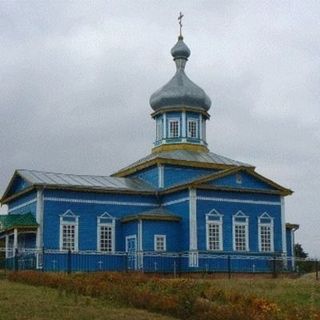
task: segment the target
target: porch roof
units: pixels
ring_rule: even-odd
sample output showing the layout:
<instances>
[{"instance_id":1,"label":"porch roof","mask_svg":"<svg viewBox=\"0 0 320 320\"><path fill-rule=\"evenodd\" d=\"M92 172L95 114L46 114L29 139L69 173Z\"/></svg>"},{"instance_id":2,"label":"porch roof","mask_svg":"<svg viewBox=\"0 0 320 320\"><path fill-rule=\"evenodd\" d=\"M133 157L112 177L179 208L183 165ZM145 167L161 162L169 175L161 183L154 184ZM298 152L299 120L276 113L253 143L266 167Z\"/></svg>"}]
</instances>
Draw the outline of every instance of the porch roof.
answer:
<instances>
[{"instance_id":1,"label":"porch roof","mask_svg":"<svg viewBox=\"0 0 320 320\"><path fill-rule=\"evenodd\" d=\"M139 213L134 215L126 216L121 219L121 222L124 223L136 220L148 220L167 221L173 221L177 222L181 220L181 217L178 216L168 210L167 210L162 207L158 207L158 208L153 209Z\"/></svg>"},{"instance_id":2,"label":"porch roof","mask_svg":"<svg viewBox=\"0 0 320 320\"><path fill-rule=\"evenodd\" d=\"M38 225L35 218L31 212L24 214L18 214L0 215L0 233L3 232L16 228L24 228L37 227Z\"/></svg>"}]
</instances>

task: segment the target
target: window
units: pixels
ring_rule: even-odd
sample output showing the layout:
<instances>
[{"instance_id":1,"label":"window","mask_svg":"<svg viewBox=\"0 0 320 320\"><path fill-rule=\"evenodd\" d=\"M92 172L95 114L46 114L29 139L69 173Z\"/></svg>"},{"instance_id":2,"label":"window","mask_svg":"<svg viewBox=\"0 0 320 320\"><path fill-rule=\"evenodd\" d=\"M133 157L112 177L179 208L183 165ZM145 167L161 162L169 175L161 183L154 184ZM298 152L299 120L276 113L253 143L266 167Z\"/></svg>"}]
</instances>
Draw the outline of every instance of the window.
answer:
<instances>
[{"instance_id":1,"label":"window","mask_svg":"<svg viewBox=\"0 0 320 320\"><path fill-rule=\"evenodd\" d=\"M193 138L197 138L198 136L198 120L194 119L192 120L188 120L188 137Z\"/></svg>"},{"instance_id":2,"label":"window","mask_svg":"<svg viewBox=\"0 0 320 320\"><path fill-rule=\"evenodd\" d=\"M164 235L154 235L154 250L157 251L166 251L166 236Z\"/></svg>"},{"instance_id":3,"label":"window","mask_svg":"<svg viewBox=\"0 0 320 320\"><path fill-rule=\"evenodd\" d=\"M97 245L98 251L105 252L114 252L115 250L115 218L110 215L110 214L106 212L97 218L97 224L98 228L97 233L98 237L97 238Z\"/></svg>"},{"instance_id":4,"label":"window","mask_svg":"<svg viewBox=\"0 0 320 320\"><path fill-rule=\"evenodd\" d=\"M177 119L173 120L169 120L169 136L170 138L174 138L179 137L180 127L180 121Z\"/></svg>"},{"instance_id":5,"label":"window","mask_svg":"<svg viewBox=\"0 0 320 320\"><path fill-rule=\"evenodd\" d=\"M236 174L236 183L238 184L242 184L242 178L241 174Z\"/></svg>"},{"instance_id":6,"label":"window","mask_svg":"<svg viewBox=\"0 0 320 320\"><path fill-rule=\"evenodd\" d=\"M249 251L249 243L248 238L249 240L248 229L248 218L243 212L239 211L233 218L233 246L235 251Z\"/></svg>"},{"instance_id":7,"label":"window","mask_svg":"<svg viewBox=\"0 0 320 320\"><path fill-rule=\"evenodd\" d=\"M66 250L77 251L78 249L78 216L76 216L71 210L67 210L64 214L60 216L60 250Z\"/></svg>"},{"instance_id":8,"label":"window","mask_svg":"<svg viewBox=\"0 0 320 320\"><path fill-rule=\"evenodd\" d=\"M274 218L270 217L266 212L259 217L258 229L259 227L259 250L262 252L272 252L274 251L273 232L273 219Z\"/></svg>"},{"instance_id":9,"label":"window","mask_svg":"<svg viewBox=\"0 0 320 320\"><path fill-rule=\"evenodd\" d=\"M222 216L219 212L214 209L207 214L206 215L206 224L207 246L207 250L222 250L223 246L222 245Z\"/></svg>"},{"instance_id":10,"label":"window","mask_svg":"<svg viewBox=\"0 0 320 320\"><path fill-rule=\"evenodd\" d=\"M158 141L162 139L163 137L163 122L162 118L158 118L156 121L156 141Z\"/></svg>"}]
</instances>

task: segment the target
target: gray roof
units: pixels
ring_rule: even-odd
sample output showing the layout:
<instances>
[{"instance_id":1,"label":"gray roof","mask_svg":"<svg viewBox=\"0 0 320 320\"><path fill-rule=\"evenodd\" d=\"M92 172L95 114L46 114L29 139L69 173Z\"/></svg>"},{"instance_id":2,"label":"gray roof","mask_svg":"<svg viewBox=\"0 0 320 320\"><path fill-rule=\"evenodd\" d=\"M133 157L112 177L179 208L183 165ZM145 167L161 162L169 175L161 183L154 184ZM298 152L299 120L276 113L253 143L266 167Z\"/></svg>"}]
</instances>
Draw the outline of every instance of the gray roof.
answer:
<instances>
[{"instance_id":1,"label":"gray roof","mask_svg":"<svg viewBox=\"0 0 320 320\"><path fill-rule=\"evenodd\" d=\"M148 184L139 179L135 178L125 178L105 176L85 175L81 175L58 173L46 172L31 170L17 170L17 174L19 175L33 185L53 186L62 187L70 187L90 189L115 190L134 191L154 191L154 189Z\"/></svg>"},{"instance_id":2,"label":"gray roof","mask_svg":"<svg viewBox=\"0 0 320 320\"><path fill-rule=\"evenodd\" d=\"M220 164L234 166L238 166L253 167L252 165L242 162L238 161L210 152L196 152L184 150L175 150L173 151L169 151L156 153L152 153L149 155L143 158L120 170L123 171L132 168L141 164L145 162L153 160L159 158L164 159L195 162L214 164Z\"/></svg>"},{"instance_id":3,"label":"gray roof","mask_svg":"<svg viewBox=\"0 0 320 320\"><path fill-rule=\"evenodd\" d=\"M172 108L191 107L195 109L199 109L201 111L208 111L211 105L211 100L204 90L191 81L186 75L184 70L187 59L190 54L190 51L183 41L181 36L179 38L177 44L173 47L171 51L175 61L177 69L173 78L166 84L150 96L150 104L153 110L157 111L160 109L169 107Z\"/></svg>"}]
</instances>

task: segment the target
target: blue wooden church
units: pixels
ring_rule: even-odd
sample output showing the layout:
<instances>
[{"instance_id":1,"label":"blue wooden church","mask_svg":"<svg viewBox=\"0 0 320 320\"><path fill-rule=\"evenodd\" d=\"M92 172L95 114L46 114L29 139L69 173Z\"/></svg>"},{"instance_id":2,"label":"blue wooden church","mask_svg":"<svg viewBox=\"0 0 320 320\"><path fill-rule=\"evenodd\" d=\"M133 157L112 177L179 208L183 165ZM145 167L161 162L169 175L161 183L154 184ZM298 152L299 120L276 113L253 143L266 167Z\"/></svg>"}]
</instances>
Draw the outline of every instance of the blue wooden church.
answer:
<instances>
[{"instance_id":1,"label":"blue wooden church","mask_svg":"<svg viewBox=\"0 0 320 320\"><path fill-rule=\"evenodd\" d=\"M36 267L51 270L66 268L67 255L71 255L73 268L80 270L121 270L125 268L137 270L154 271L161 267L168 271L178 267L185 271L224 271L228 263L237 271L270 271L270 257L279 257L288 270L294 268L293 250L295 225L286 223L284 197L291 195L292 191L257 173L254 166L210 152L206 140L206 123L210 117L211 101L206 92L189 79L185 72L186 64L191 52L180 35L171 52L177 70L169 82L151 95L150 102L155 128L154 146L150 154L109 176L96 176L43 172L31 170L16 170L0 202L8 206L8 215L0 217L0 245L6 248L5 253L7 259L28 250L36 252Z\"/></svg>"}]
</instances>

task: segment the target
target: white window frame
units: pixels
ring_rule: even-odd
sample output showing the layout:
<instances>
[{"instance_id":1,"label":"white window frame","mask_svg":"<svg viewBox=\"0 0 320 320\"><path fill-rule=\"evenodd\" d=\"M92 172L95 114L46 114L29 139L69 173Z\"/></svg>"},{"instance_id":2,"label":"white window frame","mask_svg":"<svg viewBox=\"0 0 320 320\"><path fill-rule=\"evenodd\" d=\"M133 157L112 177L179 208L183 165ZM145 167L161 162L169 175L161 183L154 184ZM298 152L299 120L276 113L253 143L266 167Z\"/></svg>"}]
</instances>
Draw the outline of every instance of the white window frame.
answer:
<instances>
[{"instance_id":1,"label":"white window frame","mask_svg":"<svg viewBox=\"0 0 320 320\"><path fill-rule=\"evenodd\" d=\"M238 211L233 217L233 250L239 252L248 252L249 250L249 217L242 212L243 211ZM236 248L236 226L244 226L245 228L245 250L240 250ZM245 219L245 221L237 221L236 222L237 218Z\"/></svg>"},{"instance_id":2,"label":"white window frame","mask_svg":"<svg viewBox=\"0 0 320 320\"><path fill-rule=\"evenodd\" d=\"M63 236L63 232L64 226L74 226L74 249L71 251L78 251L79 247L79 216L75 215L71 210L67 210L66 212L61 215L60 216L60 228L59 245L60 251L68 251L68 249L64 249ZM75 221L71 221L63 220L66 218L73 218L74 220Z\"/></svg>"},{"instance_id":3,"label":"white window frame","mask_svg":"<svg viewBox=\"0 0 320 320\"><path fill-rule=\"evenodd\" d=\"M156 141L159 141L163 139L163 118L161 117L162 118L157 118L156 123Z\"/></svg>"},{"instance_id":4,"label":"white window frame","mask_svg":"<svg viewBox=\"0 0 320 320\"><path fill-rule=\"evenodd\" d=\"M180 136L180 119L178 118L171 118L171 120L170 118L168 122L169 138L179 138ZM173 136L172 134L171 127L171 123L174 123L172 122L177 122L177 136Z\"/></svg>"},{"instance_id":5,"label":"white window frame","mask_svg":"<svg viewBox=\"0 0 320 320\"><path fill-rule=\"evenodd\" d=\"M268 253L269 252L274 252L274 218L270 216L267 212L264 212L263 214L258 217L258 235L259 251L262 252ZM265 226L263 227L269 227L270 229L270 251L262 250L261 227ZM262 222L262 219L268 219L271 221L267 222Z\"/></svg>"},{"instance_id":6,"label":"white window frame","mask_svg":"<svg viewBox=\"0 0 320 320\"><path fill-rule=\"evenodd\" d=\"M160 234L155 234L154 237L154 251L159 252L165 252L167 249L166 239L166 235ZM157 243L158 245L158 239L160 239L161 238L163 242L163 248L162 250L158 248Z\"/></svg>"},{"instance_id":7,"label":"white window frame","mask_svg":"<svg viewBox=\"0 0 320 320\"><path fill-rule=\"evenodd\" d=\"M188 138L197 139L199 138L199 119L195 118L188 118L187 123L187 136ZM191 134L189 126L190 123L195 123L195 135L194 138Z\"/></svg>"},{"instance_id":8,"label":"white window frame","mask_svg":"<svg viewBox=\"0 0 320 320\"><path fill-rule=\"evenodd\" d=\"M218 212L218 211L214 209L207 213L206 216L206 249L209 251L222 251L223 249L223 215ZM210 225L214 225L218 226L219 234L219 248L217 249L211 249L210 246L209 235L209 231ZM216 220L209 220L213 218Z\"/></svg>"},{"instance_id":9,"label":"white window frame","mask_svg":"<svg viewBox=\"0 0 320 320\"><path fill-rule=\"evenodd\" d=\"M97 251L105 253L114 253L115 251L115 218L108 213L109 212L104 212L103 214L97 217ZM101 227L110 227L111 229L111 251L107 250L102 250L101 245ZM102 222L102 219L107 219L111 222Z\"/></svg>"}]
</instances>

